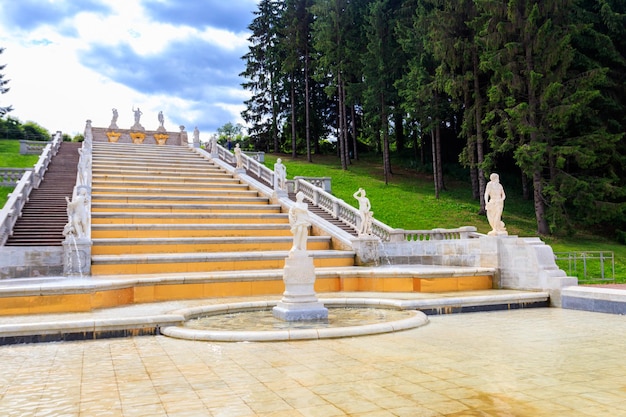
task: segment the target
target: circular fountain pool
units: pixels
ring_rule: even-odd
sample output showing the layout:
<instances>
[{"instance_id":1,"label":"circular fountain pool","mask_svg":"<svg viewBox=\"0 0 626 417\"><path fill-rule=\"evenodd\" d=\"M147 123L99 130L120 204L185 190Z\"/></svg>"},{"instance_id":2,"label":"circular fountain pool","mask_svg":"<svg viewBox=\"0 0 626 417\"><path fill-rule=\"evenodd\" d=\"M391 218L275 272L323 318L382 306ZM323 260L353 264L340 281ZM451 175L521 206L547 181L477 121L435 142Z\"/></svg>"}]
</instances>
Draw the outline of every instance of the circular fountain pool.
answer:
<instances>
[{"instance_id":1,"label":"circular fountain pool","mask_svg":"<svg viewBox=\"0 0 626 417\"><path fill-rule=\"evenodd\" d=\"M160 332L167 336L181 339L211 341L281 341L349 337L392 332L420 327L428 323L428 318L424 313L414 310L403 310L398 302L394 300L366 299L332 299L320 300L328 310L328 319L317 321L284 321L273 317L272 308L277 302L265 301L237 303L196 307L172 312L184 316L183 325L163 327Z\"/></svg>"}]
</instances>

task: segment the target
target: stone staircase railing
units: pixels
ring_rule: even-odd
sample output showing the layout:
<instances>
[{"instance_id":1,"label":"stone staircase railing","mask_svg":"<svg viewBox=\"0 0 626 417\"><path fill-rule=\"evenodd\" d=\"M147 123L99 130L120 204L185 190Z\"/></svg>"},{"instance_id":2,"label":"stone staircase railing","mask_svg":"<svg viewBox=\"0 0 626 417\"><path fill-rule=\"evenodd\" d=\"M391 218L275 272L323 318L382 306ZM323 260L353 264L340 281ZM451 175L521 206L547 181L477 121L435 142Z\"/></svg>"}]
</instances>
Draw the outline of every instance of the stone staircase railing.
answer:
<instances>
[{"instance_id":1,"label":"stone staircase railing","mask_svg":"<svg viewBox=\"0 0 626 417\"><path fill-rule=\"evenodd\" d=\"M31 168L0 168L0 186L16 186L20 179L24 174L25 172L34 170Z\"/></svg>"},{"instance_id":2,"label":"stone staircase railing","mask_svg":"<svg viewBox=\"0 0 626 417\"><path fill-rule=\"evenodd\" d=\"M341 221L356 230L360 229L361 218L358 209L337 198L330 193L330 178L318 178L296 177L287 182L288 191L296 193L301 190L308 199L334 218ZM371 229L372 235L384 242L414 242L434 240L450 240L470 238L476 238L480 236L474 226L467 226L451 229L413 230L395 229L374 218ZM242 164L244 169L269 184L274 184L274 172L251 157L242 153ZM218 144L212 156L232 165L236 162L234 154Z\"/></svg>"},{"instance_id":3,"label":"stone staircase railing","mask_svg":"<svg viewBox=\"0 0 626 417\"><path fill-rule=\"evenodd\" d=\"M0 245L4 245L12 232L15 224L32 190L38 188L43 178L52 158L58 151L63 139L61 132L57 132L54 136L53 140L45 146L37 163L35 164L34 169L26 171L18 182L3 208L0 211Z\"/></svg>"},{"instance_id":4,"label":"stone staircase railing","mask_svg":"<svg viewBox=\"0 0 626 417\"><path fill-rule=\"evenodd\" d=\"M413 230L395 229L374 218L371 229L372 234L384 242L409 242L433 240L440 240L459 239L479 237L475 227L471 226L467 226L451 229ZM361 218L358 209L333 196L329 193L303 179L298 179L294 181L295 183L295 192L302 191L307 198L334 218L339 220L358 230L360 229Z\"/></svg>"}]
</instances>

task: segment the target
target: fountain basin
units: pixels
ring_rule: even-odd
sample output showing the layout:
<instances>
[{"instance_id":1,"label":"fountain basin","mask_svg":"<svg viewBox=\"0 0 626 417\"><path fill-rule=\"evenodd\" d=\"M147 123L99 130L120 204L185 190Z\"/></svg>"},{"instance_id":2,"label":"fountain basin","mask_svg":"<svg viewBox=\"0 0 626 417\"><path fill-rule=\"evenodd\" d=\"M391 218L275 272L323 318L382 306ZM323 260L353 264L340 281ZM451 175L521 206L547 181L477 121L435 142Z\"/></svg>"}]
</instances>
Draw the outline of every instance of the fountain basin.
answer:
<instances>
[{"instance_id":1,"label":"fountain basin","mask_svg":"<svg viewBox=\"0 0 626 417\"><path fill-rule=\"evenodd\" d=\"M169 337L190 340L232 342L312 340L319 339L362 336L400 331L420 327L429 323L426 315L420 311L407 309L397 300L346 298L341 299L328 299L320 300L331 312L335 309L363 308L381 310L404 310L405 314L402 318L376 323L369 323L337 327L329 326L327 322L321 321L317 327L314 322L304 322L304 328L289 328L265 330L241 330L205 329L194 328L185 326L168 326L161 328L161 334ZM171 313L183 316L185 322L201 317L225 315L236 313L267 311L268 316L272 316L272 308L277 305L278 301L257 301L196 307L178 310Z\"/></svg>"}]
</instances>

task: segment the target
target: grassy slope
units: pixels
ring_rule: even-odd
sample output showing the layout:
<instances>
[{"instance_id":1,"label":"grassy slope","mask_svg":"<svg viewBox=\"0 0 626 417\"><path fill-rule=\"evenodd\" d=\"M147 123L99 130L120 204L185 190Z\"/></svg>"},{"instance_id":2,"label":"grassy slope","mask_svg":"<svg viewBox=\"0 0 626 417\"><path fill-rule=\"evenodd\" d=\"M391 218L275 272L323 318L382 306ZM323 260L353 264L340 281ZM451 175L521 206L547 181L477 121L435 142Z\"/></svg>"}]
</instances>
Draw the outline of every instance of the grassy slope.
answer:
<instances>
[{"instance_id":1,"label":"grassy slope","mask_svg":"<svg viewBox=\"0 0 626 417\"><path fill-rule=\"evenodd\" d=\"M332 193L337 197L356 207L358 202L351 196L360 186L365 189L372 205L375 218L393 227L411 229L453 228L466 225L476 226L480 233L487 233L490 229L486 217L478 215L479 207L478 201L473 201L468 182L446 178L446 190L439 199L435 199L432 177L418 173L416 170L393 167L394 174L389 184L385 185L380 166L380 160L367 157L353 162L348 171L341 170L338 160L335 156L314 156L314 163L308 163L303 156L293 160L290 156L280 155L287 168L287 177L302 176L332 177ZM605 238L580 232L576 237L552 236L542 238L546 243L550 244L555 252L584 251L613 251L615 255L615 275L618 282L626 282L626 246ZM507 198L503 217L509 234L527 237L536 236L536 224L532 202L524 200L513 191L507 189ZM266 153L265 165L271 169L278 156ZM567 268L567 263L560 263L561 268Z\"/></svg>"},{"instance_id":2,"label":"grassy slope","mask_svg":"<svg viewBox=\"0 0 626 417\"><path fill-rule=\"evenodd\" d=\"M19 151L20 145L18 140L8 140L4 139L0 141L0 167L4 168L8 167L13 168L29 168L34 166L38 162L39 155L20 155ZM8 194L11 193L14 187L0 187L0 207L5 204Z\"/></svg>"}]
</instances>

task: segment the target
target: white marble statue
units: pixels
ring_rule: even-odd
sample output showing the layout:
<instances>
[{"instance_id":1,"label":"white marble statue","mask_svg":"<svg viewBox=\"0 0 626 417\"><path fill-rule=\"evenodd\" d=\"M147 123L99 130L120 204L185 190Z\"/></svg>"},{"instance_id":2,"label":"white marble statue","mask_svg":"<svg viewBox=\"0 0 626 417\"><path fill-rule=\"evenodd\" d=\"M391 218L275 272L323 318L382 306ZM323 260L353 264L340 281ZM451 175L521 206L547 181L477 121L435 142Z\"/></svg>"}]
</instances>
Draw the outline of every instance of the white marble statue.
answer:
<instances>
[{"instance_id":1,"label":"white marble statue","mask_svg":"<svg viewBox=\"0 0 626 417\"><path fill-rule=\"evenodd\" d=\"M210 149L211 154L216 155L217 155L218 151L218 138L216 134L213 134L211 138L211 142Z\"/></svg>"},{"instance_id":2,"label":"white marble statue","mask_svg":"<svg viewBox=\"0 0 626 417\"><path fill-rule=\"evenodd\" d=\"M72 201L66 196L68 221L65 227L63 234L66 236L73 235L78 239L84 238L88 236L89 222L87 203L86 190L82 189L77 196L76 195Z\"/></svg>"},{"instance_id":3,"label":"white marble statue","mask_svg":"<svg viewBox=\"0 0 626 417\"><path fill-rule=\"evenodd\" d=\"M134 119L135 123L134 124L131 128L131 130L139 131L143 131L144 129L142 125L140 123L140 119L143 113L141 111L139 107L136 110L133 106L132 110L134 114Z\"/></svg>"},{"instance_id":4,"label":"white marble statue","mask_svg":"<svg viewBox=\"0 0 626 417\"><path fill-rule=\"evenodd\" d=\"M360 226L358 232L359 235L371 235L371 228L373 220L373 214L374 214L371 210L371 204L369 200L366 196L366 192L363 188L359 188L352 196L359 202L359 213L361 220Z\"/></svg>"},{"instance_id":5,"label":"white marble statue","mask_svg":"<svg viewBox=\"0 0 626 417\"><path fill-rule=\"evenodd\" d=\"M91 152L84 150L87 148L79 148L78 151L80 155L78 167L78 170L80 185L91 187L92 158Z\"/></svg>"},{"instance_id":6,"label":"white marble statue","mask_svg":"<svg viewBox=\"0 0 626 417\"><path fill-rule=\"evenodd\" d=\"M279 157L274 165L274 190L281 190L286 191L286 166L282 163L282 159Z\"/></svg>"},{"instance_id":7,"label":"white marble statue","mask_svg":"<svg viewBox=\"0 0 626 417\"><path fill-rule=\"evenodd\" d=\"M83 148L86 148L90 150L92 149L93 139L93 135L91 121L90 119L86 120L86 124L84 132Z\"/></svg>"},{"instance_id":8,"label":"white marble statue","mask_svg":"<svg viewBox=\"0 0 626 417\"><path fill-rule=\"evenodd\" d=\"M503 211L506 196L503 188L499 181L499 175L493 172L490 176L490 180L486 186L484 196L488 221L492 229L488 234L491 235L507 234L504 222L502 222L501 218Z\"/></svg>"},{"instance_id":9,"label":"white marble statue","mask_svg":"<svg viewBox=\"0 0 626 417\"><path fill-rule=\"evenodd\" d=\"M164 127L164 116L162 111L159 111L158 115L158 119L160 127Z\"/></svg>"},{"instance_id":10,"label":"white marble statue","mask_svg":"<svg viewBox=\"0 0 626 417\"><path fill-rule=\"evenodd\" d=\"M236 169L243 169L243 164L242 151L238 142L235 147L234 152L236 164Z\"/></svg>"},{"instance_id":11,"label":"white marble statue","mask_svg":"<svg viewBox=\"0 0 626 417\"><path fill-rule=\"evenodd\" d=\"M193 144L195 147L199 147L200 145L200 133L198 128L197 125L194 129L193 134Z\"/></svg>"},{"instance_id":12,"label":"white marble statue","mask_svg":"<svg viewBox=\"0 0 626 417\"><path fill-rule=\"evenodd\" d=\"M293 237L293 245L289 253L292 254L297 251L306 251L307 245L308 229L311 223L309 217L308 206L304 201L304 193L298 192L296 195L296 203L289 209L289 220Z\"/></svg>"},{"instance_id":13,"label":"white marble statue","mask_svg":"<svg viewBox=\"0 0 626 417\"><path fill-rule=\"evenodd\" d=\"M118 129L117 123L118 117L118 110L115 108L113 108L112 111L113 115L112 116L111 125L110 123L109 129Z\"/></svg>"}]
</instances>

